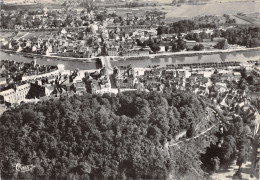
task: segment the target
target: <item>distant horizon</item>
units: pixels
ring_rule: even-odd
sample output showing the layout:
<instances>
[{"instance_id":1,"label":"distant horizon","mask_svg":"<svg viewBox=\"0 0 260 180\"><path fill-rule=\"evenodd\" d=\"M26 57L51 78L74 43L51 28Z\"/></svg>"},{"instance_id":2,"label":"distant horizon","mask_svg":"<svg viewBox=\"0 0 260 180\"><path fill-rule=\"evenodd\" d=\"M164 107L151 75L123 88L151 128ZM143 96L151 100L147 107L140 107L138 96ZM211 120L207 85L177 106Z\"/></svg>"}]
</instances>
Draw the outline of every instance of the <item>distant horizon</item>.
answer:
<instances>
[{"instance_id":1,"label":"distant horizon","mask_svg":"<svg viewBox=\"0 0 260 180\"><path fill-rule=\"evenodd\" d=\"M251 1L260 2L260 0L209 0L209 2L221 2L225 3L230 2L237 2L246 1L253 2ZM173 1L171 0L154 0L160 3L170 3Z\"/></svg>"},{"instance_id":2,"label":"distant horizon","mask_svg":"<svg viewBox=\"0 0 260 180\"><path fill-rule=\"evenodd\" d=\"M231 2L241 2L245 1L254 2L260 2L260 0L209 0L209 2L220 2L224 3ZM3 1L3 2L8 4L11 3L21 3L25 1L30 2L28 3L32 2L36 1L35 0L0 0ZM174 0L153 0L160 3L170 3ZM52 0L36 0L37 1L35 2L41 3L46 2L44 3L48 2L52 2L51 1L55 2ZM56 2L65 1L67 0L56 0ZM80 1L82 0L78 0ZM197 0L193 0L195 1ZM126 1L127 3L127 0Z\"/></svg>"}]
</instances>

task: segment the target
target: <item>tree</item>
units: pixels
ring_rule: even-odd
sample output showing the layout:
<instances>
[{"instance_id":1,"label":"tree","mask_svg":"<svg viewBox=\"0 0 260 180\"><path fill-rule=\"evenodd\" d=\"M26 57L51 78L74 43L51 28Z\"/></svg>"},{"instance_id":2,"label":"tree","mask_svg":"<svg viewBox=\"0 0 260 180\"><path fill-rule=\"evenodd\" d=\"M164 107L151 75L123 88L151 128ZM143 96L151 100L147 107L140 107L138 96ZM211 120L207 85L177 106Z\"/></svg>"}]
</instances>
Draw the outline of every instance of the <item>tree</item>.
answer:
<instances>
[{"instance_id":1,"label":"tree","mask_svg":"<svg viewBox=\"0 0 260 180\"><path fill-rule=\"evenodd\" d=\"M179 132L189 130L188 137L193 137L195 133L195 125L202 121L207 114L204 109L209 105L202 97L193 94L180 92L166 94L153 92L149 93L122 92L116 95L95 95L85 94L81 96L75 95L71 97L64 96L58 99L31 104L23 104L4 112L0 119L0 136L5 138L0 141L0 150L6 157L11 157L10 153L14 154L13 159L21 159L21 163L28 164L33 163L36 167L32 173L23 174L19 173L19 178L35 179L39 178L54 179L64 179L68 177L82 179L105 179L128 178L167 179L169 172L173 173L174 177L181 177L187 173L200 179L194 171L202 173L200 156L214 140L198 138L183 143L187 148L185 155L177 148L172 148L170 156L165 150L167 142L173 139ZM15 175L11 159L2 161L2 175L7 178L11 178ZM205 126L209 126L208 121L204 121ZM228 140L227 149L229 150L228 144L234 144ZM40 125L35 127L38 121Z\"/></svg>"},{"instance_id":2,"label":"tree","mask_svg":"<svg viewBox=\"0 0 260 180\"><path fill-rule=\"evenodd\" d=\"M177 43L174 42L172 45L172 51L174 52L179 51Z\"/></svg>"},{"instance_id":3,"label":"tree","mask_svg":"<svg viewBox=\"0 0 260 180\"><path fill-rule=\"evenodd\" d=\"M169 30L168 31L168 27L164 26L159 26L157 29L157 35L168 34Z\"/></svg>"},{"instance_id":4,"label":"tree","mask_svg":"<svg viewBox=\"0 0 260 180\"><path fill-rule=\"evenodd\" d=\"M141 42L141 40L137 39L136 38L136 42L138 46L140 46L145 47L146 45L146 43L145 42Z\"/></svg>"},{"instance_id":5,"label":"tree","mask_svg":"<svg viewBox=\"0 0 260 180\"><path fill-rule=\"evenodd\" d=\"M6 22L7 24L6 25L4 24L7 28L8 29L14 29L15 23L13 20L10 20Z\"/></svg>"},{"instance_id":6,"label":"tree","mask_svg":"<svg viewBox=\"0 0 260 180\"><path fill-rule=\"evenodd\" d=\"M198 44L194 46L193 49L193 50L200 51L204 49L204 46L202 44Z\"/></svg>"},{"instance_id":7,"label":"tree","mask_svg":"<svg viewBox=\"0 0 260 180\"><path fill-rule=\"evenodd\" d=\"M204 49L204 45L200 44L199 46L199 50L203 50Z\"/></svg>"},{"instance_id":8,"label":"tree","mask_svg":"<svg viewBox=\"0 0 260 180\"><path fill-rule=\"evenodd\" d=\"M243 79L244 77L244 80L247 76L247 72L245 68L244 67L241 71L241 75Z\"/></svg>"},{"instance_id":9,"label":"tree","mask_svg":"<svg viewBox=\"0 0 260 180\"><path fill-rule=\"evenodd\" d=\"M179 38L177 42L178 44L178 49L180 50L184 50L186 48L186 44L182 38Z\"/></svg>"},{"instance_id":10,"label":"tree","mask_svg":"<svg viewBox=\"0 0 260 180\"><path fill-rule=\"evenodd\" d=\"M198 35L200 34L194 33L192 39L196 41L197 42L201 42L201 37Z\"/></svg>"},{"instance_id":11,"label":"tree","mask_svg":"<svg viewBox=\"0 0 260 180\"><path fill-rule=\"evenodd\" d=\"M250 140L246 138L246 137L244 134L243 137L242 135L240 139L239 137L238 144L238 151L239 151L237 160L236 164L239 166L239 170L240 170L243 163L247 160L249 156L250 144Z\"/></svg>"},{"instance_id":12,"label":"tree","mask_svg":"<svg viewBox=\"0 0 260 180\"><path fill-rule=\"evenodd\" d=\"M193 124L191 124L189 129L187 131L186 136L189 138L191 138L195 136L195 125Z\"/></svg>"},{"instance_id":13,"label":"tree","mask_svg":"<svg viewBox=\"0 0 260 180\"><path fill-rule=\"evenodd\" d=\"M248 76L246 79L247 83L251 85L253 85L254 84L254 80L252 76Z\"/></svg>"},{"instance_id":14,"label":"tree","mask_svg":"<svg viewBox=\"0 0 260 180\"><path fill-rule=\"evenodd\" d=\"M227 161L236 151L236 142L235 138L231 135L229 135L224 138L224 142L221 148L221 156L220 158L225 161Z\"/></svg>"},{"instance_id":15,"label":"tree","mask_svg":"<svg viewBox=\"0 0 260 180\"><path fill-rule=\"evenodd\" d=\"M33 171L35 177L40 177L44 176L44 168L40 166L38 166L34 168Z\"/></svg>"},{"instance_id":16,"label":"tree","mask_svg":"<svg viewBox=\"0 0 260 180\"><path fill-rule=\"evenodd\" d=\"M245 79L242 79L242 77L238 83L238 87L243 90L245 90L247 85Z\"/></svg>"},{"instance_id":17,"label":"tree","mask_svg":"<svg viewBox=\"0 0 260 180\"><path fill-rule=\"evenodd\" d=\"M12 165L11 159L7 160L2 162L1 176L4 178L12 178L14 174L15 171Z\"/></svg>"},{"instance_id":18,"label":"tree","mask_svg":"<svg viewBox=\"0 0 260 180\"><path fill-rule=\"evenodd\" d=\"M215 48L222 49L227 49L228 48L228 44L226 40L221 40L223 41L219 41L215 47Z\"/></svg>"},{"instance_id":19,"label":"tree","mask_svg":"<svg viewBox=\"0 0 260 180\"><path fill-rule=\"evenodd\" d=\"M240 106L237 104L235 107L235 112L236 114L240 114L241 113Z\"/></svg>"},{"instance_id":20,"label":"tree","mask_svg":"<svg viewBox=\"0 0 260 180\"><path fill-rule=\"evenodd\" d=\"M158 44L154 42L150 41L149 44L149 46L153 52L157 52L160 51L160 48Z\"/></svg>"}]
</instances>

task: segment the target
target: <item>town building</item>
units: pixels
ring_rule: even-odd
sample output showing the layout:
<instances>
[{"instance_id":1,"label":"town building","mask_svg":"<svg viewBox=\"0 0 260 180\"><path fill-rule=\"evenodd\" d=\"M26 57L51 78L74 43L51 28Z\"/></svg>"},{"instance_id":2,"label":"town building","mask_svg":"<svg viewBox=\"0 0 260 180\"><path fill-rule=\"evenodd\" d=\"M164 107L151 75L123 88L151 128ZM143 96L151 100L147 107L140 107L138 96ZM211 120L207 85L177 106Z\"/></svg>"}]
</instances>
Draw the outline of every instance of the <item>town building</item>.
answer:
<instances>
[{"instance_id":1,"label":"town building","mask_svg":"<svg viewBox=\"0 0 260 180\"><path fill-rule=\"evenodd\" d=\"M74 87L75 87L76 94L84 94L82 93L86 92L86 88L85 85L86 87L85 83L81 82L76 82L78 83L74 83Z\"/></svg>"},{"instance_id":2,"label":"town building","mask_svg":"<svg viewBox=\"0 0 260 180\"><path fill-rule=\"evenodd\" d=\"M25 99L26 99L26 97L30 89L30 84L24 84L22 85L15 85L15 87L7 90L3 91L0 92L0 96L2 96L3 97L5 102L7 102L11 104L18 103L18 104Z\"/></svg>"},{"instance_id":3,"label":"town building","mask_svg":"<svg viewBox=\"0 0 260 180\"><path fill-rule=\"evenodd\" d=\"M131 64L127 66L123 66L115 67L113 71L113 76L115 80L115 83L118 88L134 88L137 81L136 76L135 78L135 73L134 69Z\"/></svg>"},{"instance_id":4,"label":"town building","mask_svg":"<svg viewBox=\"0 0 260 180\"><path fill-rule=\"evenodd\" d=\"M248 92L247 95L248 98L252 100L260 100L260 92Z\"/></svg>"},{"instance_id":5,"label":"town building","mask_svg":"<svg viewBox=\"0 0 260 180\"><path fill-rule=\"evenodd\" d=\"M105 67L104 67L100 69L100 72L96 71L92 73L91 73L85 77L86 81L86 91L92 94L105 93L106 93L110 92L111 86L111 84L107 68Z\"/></svg>"},{"instance_id":6,"label":"town building","mask_svg":"<svg viewBox=\"0 0 260 180\"><path fill-rule=\"evenodd\" d=\"M189 49L193 49L194 46L198 44L198 42L189 40L184 40L186 45L186 48Z\"/></svg>"}]
</instances>

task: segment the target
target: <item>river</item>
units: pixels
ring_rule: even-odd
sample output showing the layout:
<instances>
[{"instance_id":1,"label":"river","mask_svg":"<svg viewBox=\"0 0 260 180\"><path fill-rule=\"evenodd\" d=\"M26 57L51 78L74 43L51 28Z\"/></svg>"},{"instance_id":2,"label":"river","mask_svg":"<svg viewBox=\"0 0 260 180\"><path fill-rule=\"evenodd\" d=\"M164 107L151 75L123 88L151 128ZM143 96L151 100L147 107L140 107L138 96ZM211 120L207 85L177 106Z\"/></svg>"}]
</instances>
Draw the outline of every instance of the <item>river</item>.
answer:
<instances>
[{"instance_id":1,"label":"river","mask_svg":"<svg viewBox=\"0 0 260 180\"><path fill-rule=\"evenodd\" d=\"M149 59L139 60L112 61L111 62L111 66L120 66L132 64L135 67L144 67L156 65L164 66L168 64L174 64L195 63L199 63L220 62L237 61L241 62L245 62L249 60L260 60L260 51L249 51L245 52L237 52L225 53L205 55L186 56L172 56L160 58L157 57ZM101 64L94 62L81 62L70 60L72 61L67 61L59 59L55 59L43 57L35 57L37 64L43 64L63 66L67 70L79 68L80 70L84 70L97 69L101 67ZM0 51L0 60L8 59L13 60L20 62L30 62L34 59L30 58L27 58L22 55L18 54L14 54Z\"/></svg>"},{"instance_id":2,"label":"river","mask_svg":"<svg viewBox=\"0 0 260 180\"><path fill-rule=\"evenodd\" d=\"M232 52L228 53L212 54L208 55L204 54L205 55L185 56L172 56L160 58L157 57L149 59L141 60L137 60L117 61L113 61L111 62L112 66L116 66L129 65L130 63L135 67L146 67L149 65L151 66L156 65L165 66L169 64L180 64L199 63L220 62L225 62L234 61L245 62L249 60L260 60L260 51L246 51L244 52Z\"/></svg>"},{"instance_id":3,"label":"river","mask_svg":"<svg viewBox=\"0 0 260 180\"><path fill-rule=\"evenodd\" d=\"M70 60L71 61L51 58L43 57L36 56L38 57L34 57L35 60L36 58L36 62L37 64L46 65L52 65L63 66L65 70L69 70L78 68L81 70L85 70L96 69L101 68L101 64L100 64L96 62L81 62ZM0 60L4 60L8 59L10 60L14 60L18 62L30 62L34 59L33 58L29 58L22 56L24 55L0 51Z\"/></svg>"}]
</instances>

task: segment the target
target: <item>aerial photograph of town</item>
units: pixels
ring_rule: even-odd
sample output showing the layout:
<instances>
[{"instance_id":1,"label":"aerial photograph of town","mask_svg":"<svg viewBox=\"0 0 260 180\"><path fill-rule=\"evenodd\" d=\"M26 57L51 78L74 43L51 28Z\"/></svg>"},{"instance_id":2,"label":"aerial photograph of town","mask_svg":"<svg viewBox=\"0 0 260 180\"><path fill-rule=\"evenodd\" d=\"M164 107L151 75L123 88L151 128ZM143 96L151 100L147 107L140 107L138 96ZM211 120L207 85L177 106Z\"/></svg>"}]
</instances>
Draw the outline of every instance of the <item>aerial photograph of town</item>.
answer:
<instances>
[{"instance_id":1,"label":"aerial photograph of town","mask_svg":"<svg viewBox=\"0 0 260 180\"><path fill-rule=\"evenodd\" d=\"M260 0L0 0L0 180L260 180Z\"/></svg>"}]
</instances>

